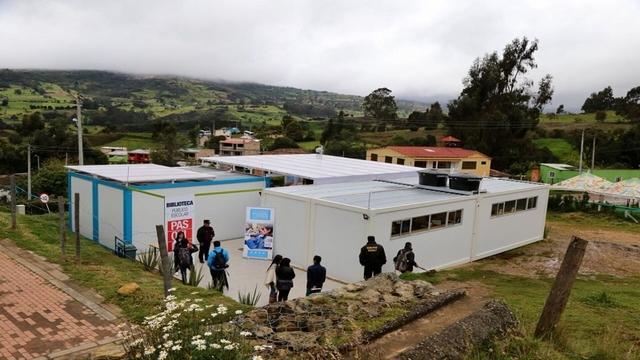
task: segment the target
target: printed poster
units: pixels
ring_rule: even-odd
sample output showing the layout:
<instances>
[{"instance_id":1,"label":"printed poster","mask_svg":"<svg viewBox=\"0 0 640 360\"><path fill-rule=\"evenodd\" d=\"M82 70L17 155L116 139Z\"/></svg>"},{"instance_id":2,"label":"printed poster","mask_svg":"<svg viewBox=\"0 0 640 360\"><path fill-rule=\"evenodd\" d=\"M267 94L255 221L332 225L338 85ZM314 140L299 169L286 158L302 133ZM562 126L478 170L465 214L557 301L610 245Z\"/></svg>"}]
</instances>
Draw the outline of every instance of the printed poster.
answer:
<instances>
[{"instance_id":1,"label":"printed poster","mask_svg":"<svg viewBox=\"0 0 640 360\"><path fill-rule=\"evenodd\" d=\"M247 207L246 214L245 232L243 252L243 257L253 259L257 259L268 260L272 259L273 252L274 232L274 209L270 208Z\"/></svg>"},{"instance_id":2,"label":"printed poster","mask_svg":"<svg viewBox=\"0 0 640 360\"><path fill-rule=\"evenodd\" d=\"M173 251L174 244L180 233L184 234L189 243L192 243L194 231L193 232L194 216L194 200L193 196L182 196L178 197L165 197L165 215L167 242L167 251Z\"/></svg>"}]
</instances>

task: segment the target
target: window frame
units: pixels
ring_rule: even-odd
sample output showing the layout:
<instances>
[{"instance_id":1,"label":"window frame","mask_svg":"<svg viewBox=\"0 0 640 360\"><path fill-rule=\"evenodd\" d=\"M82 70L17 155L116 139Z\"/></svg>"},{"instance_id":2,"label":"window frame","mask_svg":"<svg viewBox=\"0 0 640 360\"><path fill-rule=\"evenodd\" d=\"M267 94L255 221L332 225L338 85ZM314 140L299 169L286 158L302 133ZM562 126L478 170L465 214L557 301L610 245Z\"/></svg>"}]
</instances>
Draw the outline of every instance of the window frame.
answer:
<instances>
[{"instance_id":1,"label":"window frame","mask_svg":"<svg viewBox=\"0 0 640 360\"><path fill-rule=\"evenodd\" d=\"M373 161L378 161L378 154L374 153L371 153L370 156L370 160Z\"/></svg>"},{"instance_id":2,"label":"window frame","mask_svg":"<svg viewBox=\"0 0 640 360\"><path fill-rule=\"evenodd\" d=\"M435 213L432 213L414 216L410 218L399 219L391 222L390 236L390 240L392 240L431 231L436 231L447 228L459 226L463 224L464 209L457 209L455 210L446 210ZM444 214L444 221L442 225L434 227L432 226L431 219L432 215L436 215L439 214ZM427 227L422 227L418 229L414 229L415 220L421 218L427 218ZM454 223L449 222L451 214L459 214L459 216L455 217L459 221ZM403 225L408 221L408 231L402 231ZM398 228L398 232L394 232L394 226Z\"/></svg>"},{"instance_id":3,"label":"window frame","mask_svg":"<svg viewBox=\"0 0 640 360\"><path fill-rule=\"evenodd\" d=\"M462 161L461 165L461 169L464 170L476 170L478 166L477 165L477 161ZM470 163L474 167L468 167ZM466 165L468 166L465 166Z\"/></svg>"}]
</instances>

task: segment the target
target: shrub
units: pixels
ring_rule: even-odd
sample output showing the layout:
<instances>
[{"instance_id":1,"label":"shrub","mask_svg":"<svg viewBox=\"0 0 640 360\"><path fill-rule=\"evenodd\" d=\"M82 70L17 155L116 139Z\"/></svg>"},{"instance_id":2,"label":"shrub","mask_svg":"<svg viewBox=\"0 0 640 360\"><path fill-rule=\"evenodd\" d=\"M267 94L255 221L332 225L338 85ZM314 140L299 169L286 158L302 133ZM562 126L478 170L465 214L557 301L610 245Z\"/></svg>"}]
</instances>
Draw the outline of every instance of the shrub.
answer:
<instances>
[{"instance_id":1,"label":"shrub","mask_svg":"<svg viewBox=\"0 0 640 360\"><path fill-rule=\"evenodd\" d=\"M605 111L597 111L595 115L595 119L599 122L603 122L606 120L607 114Z\"/></svg>"},{"instance_id":2,"label":"shrub","mask_svg":"<svg viewBox=\"0 0 640 360\"><path fill-rule=\"evenodd\" d=\"M223 360L256 359L263 358L256 353L267 351L272 346L264 345L256 345L252 347L247 338L253 335L249 332L240 331L231 324L227 323L234 314L228 314L228 308L221 304L216 307L202 304L203 299L186 299L178 301L174 295L170 295L165 298L164 308L161 312L145 318L141 326L132 328L121 333L124 339L123 343L128 359L157 359L161 360L186 359L219 359ZM240 315L243 311L237 310L234 315Z\"/></svg>"},{"instance_id":3,"label":"shrub","mask_svg":"<svg viewBox=\"0 0 640 360\"><path fill-rule=\"evenodd\" d=\"M187 283L188 285L197 287L200 283L204 277L204 275L202 272L203 267L201 267L196 270L194 266L192 265L189 272L188 282Z\"/></svg>"},{"instance_id":4,"label":"shrub","mask_svg":"<svg viewBox=\"0 0 640 360\"><path fill-rule=\"evenodd\" d=\"M158 266L159 262L159 256L156 248L151 247L151 250L144 253L142 253L138 256L138 260L142 263L143 267L146 271L155 271Z\"/></svg>"},{"instance_id":5,"label":"shrub","mask_svg":"<svg viewBox=\"0 0 640 360\"><path fill-rule=\"evenodd\" d=\"M256 306L261 296L261 294L258 290L257 285L256 286L252 292L248 292L243 294L240 292L238 292L238 301L242 304L254 307Z\"/></svg>"}]
</instances>

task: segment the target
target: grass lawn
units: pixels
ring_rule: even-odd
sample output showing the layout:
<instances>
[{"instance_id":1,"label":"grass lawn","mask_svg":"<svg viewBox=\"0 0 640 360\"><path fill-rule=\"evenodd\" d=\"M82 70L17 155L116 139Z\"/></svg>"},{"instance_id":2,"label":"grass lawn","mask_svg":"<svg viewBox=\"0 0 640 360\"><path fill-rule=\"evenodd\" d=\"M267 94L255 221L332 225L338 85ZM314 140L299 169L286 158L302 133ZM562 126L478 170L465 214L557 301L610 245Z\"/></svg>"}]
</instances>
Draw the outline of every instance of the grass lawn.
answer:
<instances>
[{"instance_id":1,"label":"grass lawn","mask_svg":"<svg viewBox=\"0 0 640 360\"><path fill-rule=\"evenodd\" d=\"M320 145L320 142L317 140L314 141L298 142L298 144L300 147L306 151L310 152L315 150L316 147Z\"/></svg>"},{"instance_id":2,"label":"grass lawn","mask_svg":"<svg viewBox=\"0 0 640 360\"><path fill-rule=\"evenodd\" d=\"M141 133L128 133L124 136L119 139L103 145L101 146L125 147L129 150L140 149L146 149L155 148L157 144L151 139L152 133Z\"/></svg>"},{"instance_id":3,"label":"grass lawn","mask_svg":"<svg viewBox=\"0 0 640 360\"><path fill-rule=\"evenodd\" d=\"M560 122L579 123L594 123L598 122L595 118L595 113L581 113L577 114L569 114L549 115L545 114L541 115L539 119L541 124L550 123ZM607 116L603 122L607 123L628 122L624 118L616 114L615 111L606 111Z\"/></svg>"},{"instance_id":4,"label":"grass lawn","mask_svg":"<svg viewBox=\"0 0 640 360\"><path fill-rule=\"evenodd\" d=\"M565 139L557 138L540 138L534 140L534 144L539 148L547 147L558 159L562 163L573 164L577 164L579 161L579 151L575 150L571 144Z\"/></svg>"},{"instance_id":5,"label":"grass lawn","mask_svg":"<svg viewBox=\"0 0 640 360\"><path fill-rule=\"evenodd\" d=\"M60 264L64 272L69 275L72 280L85 287L94 289L109 303L119 306L127 319L136 322L142 321L144 317L155 313L163 298L163 282L159 273L145 271L140 263L120 258L114 255L113 252L90 240L81 238L81 263L77 264L73 261L62 261L58 237L58 226L57 215L42 215L20 216L18 220L18 228L15 232L9 229L10 221L10 214L0 211L0 238L10 238L20 247L44 257L50 262ZM232 309L240 309L247 310L242 305L212 290L200 289L183 285L174 279L173 285L176 289L175 294L180 298L189 297L193 291L199 291L197 297L204 299L204 303L217 304L225 304ZM140 284L140 290L129 296L120 295L115 291L124 284L132 281ZM74 236L70 231L67 235L67 255L72 259L74 252Z\"/></svg>"}]
</instances>

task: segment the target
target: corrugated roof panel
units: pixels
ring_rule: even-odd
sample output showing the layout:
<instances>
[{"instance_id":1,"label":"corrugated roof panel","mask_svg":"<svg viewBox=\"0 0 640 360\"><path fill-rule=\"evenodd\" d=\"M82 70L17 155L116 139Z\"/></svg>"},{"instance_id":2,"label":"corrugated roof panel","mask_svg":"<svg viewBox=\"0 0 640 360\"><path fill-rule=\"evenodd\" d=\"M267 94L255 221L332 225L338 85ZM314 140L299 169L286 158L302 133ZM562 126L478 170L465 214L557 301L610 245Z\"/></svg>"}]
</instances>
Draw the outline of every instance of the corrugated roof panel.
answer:
<instances>
[{"instance_id":1,"label":"corrugated roof panel","mask_svg":"<svg viewBox=\"0 0 640 360\"><path fill-rule=\"evenodd\" d=\"M91 175L124 183L170 182L175 181L200 180L211 180L217 177L212 174L205 174L187 170L177 167L169 167L153 164L121 164L117 165L95 165L73 166L67 166L67 168L77 172L85 173Z\"/></svg>"}]
</instances>

